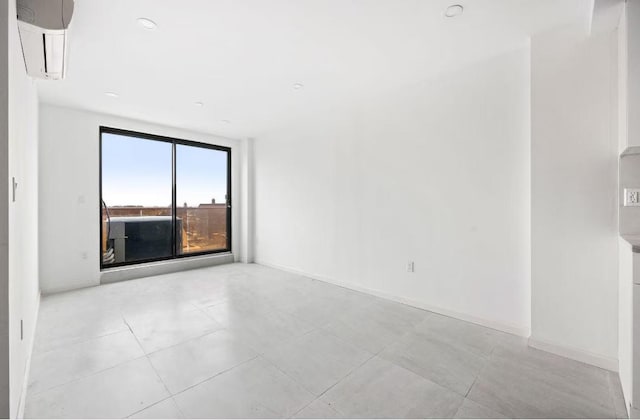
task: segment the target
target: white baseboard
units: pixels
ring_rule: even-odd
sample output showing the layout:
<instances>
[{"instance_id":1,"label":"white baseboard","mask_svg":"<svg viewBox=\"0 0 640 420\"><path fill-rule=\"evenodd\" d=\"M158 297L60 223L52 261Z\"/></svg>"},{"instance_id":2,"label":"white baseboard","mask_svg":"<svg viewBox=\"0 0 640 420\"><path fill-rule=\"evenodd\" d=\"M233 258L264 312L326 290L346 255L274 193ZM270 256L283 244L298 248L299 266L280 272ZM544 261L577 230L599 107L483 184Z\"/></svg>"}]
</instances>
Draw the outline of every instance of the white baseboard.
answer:
<instances>
[{"instance_id":1,"label":"white baseboard","mask_svg":"<svg viewBox=\"0 0 640 420\"><path fill-rule=\"evenodd\" d=\"M615 372L619 372L618 360L605 356L592 353L582 350L568 347L530 337L528 342L529 346L541 350L588 364Z\"/></svg>"},{"instance_id":2,"label":"white baseboard","mask_svg":"<svg viewBox=\"0 0 640 420\"><path fill-rule=\"evenodd\" d=\"M35 336L37 328L38 319L41 299L41 292L39 292L37 297L36 308L34 316L33 329L31 334L28 352L26 361L22 388L21 393L19 400L18 406L18 410L16 418L20 419L24 419L24 414L27 392L29 383L29 379L31 363L35 341Z\"/></svg>"},{"instance_id":3,"label":"white baseboard","mask_svg":"<svg viewBox=\"0 0 640 420\"><path fill-rule=\"evenodd\" d=\"M285 266L273 264L256 259L256 263L261 265L315 279L349 289L372 295L436 313L504 332L527 338L530 334L530 328L507 324L485 319L468 314L461 313L438 307L422 302L407 298L395 295L382 291L361 286L353 283L345 282L319 275L305 272L300 270Z\"/></svg>"}]
</instances>

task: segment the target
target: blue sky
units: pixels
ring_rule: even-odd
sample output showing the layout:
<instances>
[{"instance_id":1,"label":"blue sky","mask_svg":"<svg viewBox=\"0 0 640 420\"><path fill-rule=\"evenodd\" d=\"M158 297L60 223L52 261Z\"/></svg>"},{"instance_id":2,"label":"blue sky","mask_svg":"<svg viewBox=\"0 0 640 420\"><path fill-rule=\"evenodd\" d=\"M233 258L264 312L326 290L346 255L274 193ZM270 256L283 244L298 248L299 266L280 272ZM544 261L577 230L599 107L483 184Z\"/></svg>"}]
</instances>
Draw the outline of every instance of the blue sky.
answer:
<instances>
[{"instance_id":1,"label":"blue sky","mask_svg":"<svg viewBox=\"0 0 640 420\"><path fill-rule=\"evenodd\" d=\"M171 144L163 142L105 133L102 137L102 186L103 198L108 206L129 205L156 206L171 206ZM182 207L186 201L189 206L196 206L202 203L210 203L213 197L219 203L225 202L227 167L227 152L181 145L176 146L176 157L177 205Z\"/></svg>"}]
</instances>

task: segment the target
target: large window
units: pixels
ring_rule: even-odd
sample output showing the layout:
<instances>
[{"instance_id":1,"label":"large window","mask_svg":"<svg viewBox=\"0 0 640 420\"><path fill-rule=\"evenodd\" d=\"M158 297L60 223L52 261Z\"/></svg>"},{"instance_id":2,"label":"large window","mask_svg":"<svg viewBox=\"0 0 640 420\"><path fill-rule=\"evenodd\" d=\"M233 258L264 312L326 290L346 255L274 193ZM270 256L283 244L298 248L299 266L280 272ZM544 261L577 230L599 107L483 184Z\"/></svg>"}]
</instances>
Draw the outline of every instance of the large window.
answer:
<instances>
[{"instance_id":1,"label":"large window","mask_svg":"<svg viewBox=\"0 0 640 420\"><path fill-rule=\"evenodd\" d=\"M101 241L100 248L102 268L226 251L231 251L230 149L223 147L109 128L100 127L100 188L101 202L100 223Z\"/></svg>"}]
</instances>

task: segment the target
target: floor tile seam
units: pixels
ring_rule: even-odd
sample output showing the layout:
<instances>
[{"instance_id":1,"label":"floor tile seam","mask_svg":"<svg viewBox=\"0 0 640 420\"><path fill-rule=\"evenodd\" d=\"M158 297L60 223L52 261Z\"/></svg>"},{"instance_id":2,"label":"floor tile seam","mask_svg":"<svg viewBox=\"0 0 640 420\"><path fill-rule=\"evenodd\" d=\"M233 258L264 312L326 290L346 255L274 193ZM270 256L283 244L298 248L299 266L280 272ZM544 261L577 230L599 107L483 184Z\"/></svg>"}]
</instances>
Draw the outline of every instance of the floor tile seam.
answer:
<instances>
[{"instance_id":1,"label":"floor tile seam","mask_svg":"<svg viewBox=\"0 0 640 420\"><path fill-rule=\"evenodd\" d=\"M314 324L309 322L302 319L297 315L289 313L283 310L277 309L279 308L274 308L274 310L268 313L270 313L277 312L293 318L304 325L311 327L311 330L302 335L306 335L309 332L313 331L319 328L321 328Z\"/></svg>"},{"instance_id":2,"label":"floor tile seam","mask_svg":"<svg viewBox=\"0 0 640 420\"><path fill-rule=\"evenodd\" d=\"M316 397L316 398L298 410L289 417L290 418L294 418L294 417L312 404L320 398L318 397Z\"/></svg>"},{"instance_id":3,"label":"floor tile seam","mask_svg":"<svg viewBox=\"0 0 640 420\"><path fill-rule=\"evenodd\" d=\"M192 385L191 385L184 389L175 393L171 393L171 397L176 397L194 388L219 376L239 367L243 365L251 362L261 357L259 354L253 357L237 364L229 368L219 372L212 376L198 382Z\"/></svg>"},{"instance_id":4,"label":"floor tile seam","mask_svg":"<svg viewBox=\"0 0 640 420\"><path fill-rule=\"evenodd\" d=\"M331 405L322 399L321 396L318 396L308 404L303 407L299 410L297 411L289 417L290 419L294 418L301 412L310 406L314 403L318 401L326 405L336 412L338 414L339 414L341 419L347 419L348 417L346 416L335 407Z\"/></svg>"},{"instance_id":5,"label":"floor tile seam","mask_svg":"<svg viewBox=\"0 0 640 420\"><path fill-rule=\"evenodd\" d=\"M481 368L475 376L473 381L472 383L463 397L467 398L478 379L483 373L486 369L489 364L490 360L490 356L486 356L488 357L482 358L484 362Z\"/></svg>"},{"instance_id":6,"label":"floor tile seam","mask_svg":"<svg viewBox=\"0 0 640 420\"><path fill-rule=\"evenodd\" d=\"M466 398L478 377L480 373L474 376L472 384L466 392L465 394L460 393L459 391L451 388L448 385L437 382L421 373L414 370L408 367L403 366L383 355L382 356L382 351L374 355L380 358L386 362L390 363L396 367L400 368L420 377L420 378L457 395L463 398ZM486 361L482 368L483 370L486 365Z\"/></svg>"},{"instance_id":7,"label":"floor tile seam","mask_svg":"<svg viewBox=\"0 0 640 420\"><path fill-rule=\"evenodd\" d=\"M187 303L197 310L201 312L202 313L206 316L206 314L202 308L196 305L193 301L194 300L188 300Z\"/></svg>"},{"instance_id":8,"label":"floor tile seam","mask_svg":"<svg viewBox=\"0 0 640 420\"><path fill-rule=\"evenodd\" d=\"M142 356L137 357L124 361L123 361L109 367L90 373L90 374L75 378L65 382L35 393L29 393L29 398L40 396L42 394L64 386L86 379L100 374L113 369L120 367L121 365L146 358L146 354Z\"/></svg>"},{"instance_id":9,"label":"floor tile seam","mask_svg":"<svg viewBox=\"0 0 640 420\"><path fill-rule=\"evenodd\" d=\"M147 361L156 375L156 376L170 397L172 396L172 394L165 383L160 376L147 353L140 342L139 338L134 333L132 328L128 322L122 314L123 320L136 340L136 341L144 354ZM151 405L144 408L143 410L150 407ZM127 416L128 417L136 413L134 413Z\"/></svg>"},{"instance_id":10,"label":"floor tile seam","mask_svg":"<svg viewBox=\"0 0 640 420\"><path fill-rule=\"evenodd\" d=\"M226 330L228 329L221 325L221 328L213 330L209 330L203 333L199 333L193 336L190 336L168 346L156 349L148 353L143 348L143 350L147 356L151 355L158 352L171 348L187 343L187 342L201 338L207 335Z\"/></svg>"},{"instance_id":11,"label":"floor tile seam","mask_svg":"<svg viewBox=\"0 0 640 420\"><path fill-rule=\"evenodd\" d=\"M108 332L108 333L90 337L79 341L72 341L66 344L62 345L43 351L34 351L33 355L36 356L44 355L51 352L58 351L65 349L69 347L82 344L98 339L106 337L124 332L128 330L126 326L122 329L117 331Z\"/></svg>"},{"instance_id":12,"label":"floor tile seam","mask_svg":"<svg viewBox=\"0 0 640 420\"><path fill-rule=\"evenodd\" d=\"M373 352L358 345L350 342L337 334L328 329L329 324L326 325L318 328L326 333L347 343L356 348L364 351L375 356L379 355L382 351L386 349L386 347L383 348L383 349L376 352ZM345 325L350 328L351 328L348 324L343 324Z\"/></svg>"},{"instance_id":13,"label":"floor tile seam","mask_svg":"<svg viewBox=\"0 0 640 420\"><path fill-rule=\"evenodd\" d=\"M217 320L214 316L206 312L206 309L217 306L225 302L220 302L219 303L212 305L204 307L206 308L199 309L204 312L206 316L219 324L224 326L221 322ZM278 308L275 308L268 310L263 313L257 316L262 317L262 315L268 315L274 313L278 313L285 314L290 316L294 316L292 315L287 313L277 309Z\"/></svg>"},{"instance_id":14,"label":"floor tile seam","mask_svg":"<svg viewBox=\"0 0 640 420\"><path fill-rule=\"evenodd\" d=\"M487 408L493 411L506 417L507 418L512 418L514 417L505 413L499 409L494 409L496 408L489 407L483 402L481 402L475 399L471 396L466 397L466 399L468 399L473 402L477 404Z\"/></svg>"},{"instance_id":15,"label":"floor tile seam","mask_svg":"<svg viewBox=\"0 0 640 420\"><path fill-rule=\"evenodd\" d=\"M316 393L311 391L307 387L302 384L301 384L294 378L286 372L283 370L273 362L267 358L263 356L261 356L263 360L273 367L278 371L294 382L297 385L312 396L315 398L311 400L309 404L319 397Z\"/></svg>"},{"instance_id":16,"label":"floor tile seam","mask_svg":"<svg viewBox=\"0 0 640 420\"><path fill-rule=\"evenodd\" d=\"M136 341L139 347L145 356L147 356L147 353L139 339L133 330L131 326L124 316L123 314L122 317L123 321Z\"/></svg>"},{"instance_id":17,"label":"floor tile seam","mask_svg":"<svg viewBox=\"0 0 640 420\"><path fill-rule=\"evenodd\" d=\"M172 397L173 395L165 382L159 374L156 368L153 364L151 360L148 355L144 354L148 362L151 367L157 378L163 386L169 397ZM155 403L146 407L145 408L145 409L150 407L155 404ZM130 414L128 417L134 414Z\"/></svg>"},{"instance_id":18,"label":"floor tile seam","mask_svg":"<svg viewBox=\"0 0 640 420\"><path fill-rule=\"evenodd\" d=\"M199 312L206 318L213 321L221 327L220 329L226 329L226 326L224 325L206 312L206 308L201 308L194 305L195 309Z\"/></svg>"},{"instance_id":19,"label":"floor tile seam","mask_svg":"<svg viewBox=\"0 0 640 420\"><path fill-rule=\"evenodd\" d=\"M489 407L485 404L481 402L474 400L474 399L467 396L467 397L464 398L467 399L480 406L497 413L505 417L506 418L511 418L511 416L509 416L501 411L497 409ZM458 408L458 412L462 407L462 405Z\"/></svg>"},{"instance_id":20,"label":"floor tile seam","mask_svg":"<svg viewBox=\"0 0 640 420\"><path fill-rule=\"evenodd\" d=\"M563 399L568 396L571 396L571 393L565 390L561 389L557 389L553 388L553 399L557 402ZM484 403L474 399L470 391L469 394L466 398L467 398L476 403L479 404L508 417L512 417L498 409L487 407ZM610 407L605 407L600 404L596 402L597 406L606 410L607 411L611 411ZM532 406L527 403L529 407L539 411L542 410L536 406ZM550 387L545 383L541 384L546 388ZM615 408L614 411L614 417L615 415Z\"/></svg>"},{"instance_id":21,"label":"floor tile seam","mask_svg":"<svg viewBox=\"0 0 640 420\"><path fill-rule=\"evenodd\" d=\"M188 389L203 383L213 378L229 371L243 364L251 361L261 356L262 355L256 354L256 355L236 363L198 382L197 383L175 393L172 392L165 383L165 386L170 395L173 396L177 395ZM164 381L157 371L155 366L149 358L149 361L156 372L158 376L164 385Z\"/></svg>"},{"instance_id":22,"label":"floor tile seam","mask_svg":"<svg viewBox=\"0 0 640 420\"><path fill-rule=\"evenodd\" d=\"M374 353L376 355L374 356L379 356L384 359L382 356L382 354L394 345L399 344L403 341L401 340L406 336L404 335L401 336L393 339L388 342L387 344L383 345L381 349Z\"/></svg>"},{"instance_id":23,"label":"floor tile seam","mask_svg":"<svg viewBox=\"0 0 640 420\"><path fill-rule=\"evenodd\" d=\"M163 351L174 348L205 337L211 335L222 332L229 332L228 328L223 327L213 331L209 331L201 335L191 337L183 341L178 342L171 345L154 350L148 353L145 352L145 355L151 356ZM232 339L238 342L240 341L236 339Z\"/></svg>"},{"instance_id":24,"label":"floor tile seam","mask_svg":"<svg viewBox=\"0 0 640 420\"><path fill-rule=\"evenodd\" d=\"M61 350L71 346L81 344L97 339L124 332L128 330L126 326L116 331L111 331L107 333L94 336L90 337L77 341L71 341L65 344L60 345L43 351L34 349L34 355L40 355L55 351Z\"/></svg>"},{"instance_id":25,"label":"floor tile seam","mask_svg":"<svg viewBox=\"0 0 640 420\"><path fill-rule=\"evenodd\" d=\"M168 397L156 402L129 415L124 418L130 418L135 415L140 413L143 411L162 403L168 400L173 399L173 395L169 395ZM180 413L184 417L183 413L178 408L174 401L174 404Z\"/></svg>"},{"instance_id":26,"label":"floor tile seam","mask_svg":"<svg viewBox=\"0 0 640 420\"><path fill-rule=\"evenodd\" d=\"M332 389L352 375L352 374L363 366L371 360L378 356L374 354L369 353L372 355L369 357L361 363L353 368L345 375L342 378L332 385L325 390L319 395L316 397L319 399L325 395ZM337 410L339 414L343 414L338 410L336 409ZM335 409L335 407L331 407L333 408Z\"/></svg>"},{"instance_id":27,"label":"floor tile seam","mask_svg":"<svg viewBox=\"0 0 640 420\"><path fill-rule=\"evenodd\" d=\"M259 349L254 345L247 340L239 338L235 339L241 344L253 351L258 355L262 357L268 352L292 342L316 331L321 329L318 327L314 327L312 330L304 332L303 334L291 336L282 340L276 345L267 345L265 350ZM233 330L228 330L230 334L234 334Z\"/></svg>"},{"instance_id":28,"label":"floor tile seam","mask_svg":"<svg viewBox=\"0 0 640 420\"><path fill-rule=\"evenodd\" d=\"M325 324L320 326L313 325L307 321L302 319L298 316L289 312L280 309L276 307L278 305L274 305L274 309L267 311L267 313L272 313L277 312L289 316L293 317L300 322L312 326L316 328L320 328L324 327L334 321L342 319L342 317L338 316L333 319ZM365 304L362 308L363 310L377 303L376 299L382 299L375 297L377 298ZM336 287L340 287L347 290L352 291L354 290L330 283L326 283ZM268 301L273 301L267 296L263 297ZM207 306L207 308L218 305L216 304ZM424 310L425 312L430 314L432 312Z\"/></svg>"},{"instance_id":29,"label":"floor tile seam","mask_svg":"<svg viewBox=\"0 0 640 420\"><path fill-rule=\"evenodd\" d=\"M206 309L224 303L228 300L228 298L224 298L217 302L205 305L201 305L197 304L192 301L190 303L194 305L197 308L201 310L206 314ZM210 317L208 314L206 315Z\"/></svg>"},{"instance_id":30,"label":"floor tile seam","mask_svg":"<svg viewBox=\"0 0 640 420\"><path fill-rule=\"evenodd\" d=\"M300 316L282 309L277 309L277 308L273 311L277 311L288 316L290 316L294 318L298 321L310 326L314 327L314 329L322 328L323 327L329 324L331 321L326 322L322 325L318 325L315 323L310 322L301 318Z\"/></svg>"},{"instance_id":31,"label":"floor tile seam","mask_svg":"<svg viewBox=\"0 0 640 420\"><path fill-rule=\"evenodd\" d=\"M69 384L76 381L90 377L94 375L119 366L125 363L131 362L140 359L145 356L142 349L143 355L126 359L110 365L93 372L79 376L62 383L54 385L39 391L35 392L29 390L30 395L34 395L36 396L43 393L58 387Z\"/></svg>"},{"instance_id":32,"label":"floor tile seam","mask_svg":"<svg viewBox=\"0 0 640 420\"><path fill-rule=\"evenodd\" d=\"M184 307L168 310L170 311L156 310L151 310L150 312L142 313L135 313L131 312L127 313L120 311L119 314L122 318L128 324L127 318L133 318L133 320L143 318L160 317L168 315L166 314L185 313L190 313L200 311L202 311L202 309L194 305L190 301L186 301L187 306L191 306L190 308Z\"/></svg>"},{"instance_id":33,"label":"floor tile seam","mask_svg":"<svg viewBox=\"0 0 640 420\"><path fill-rule=\"evenodd\" d=\"M366 353L367 355L371 355L376 356L377 354L361 348L349 342L343 338L331 333L322 327L315 327L314 329L301 335L302 336L294 337L298 339L306 336L316 332L321 332L326 334L337 340L339 342L355 350ZM288 342L293 340L291 339L285 341Z\"/></svg>"},{"instance_id":34,"label":"floor tile seam","mask_svg":"<svg viewBox=\"0 0 640 420\"><path fill-rule=\"evenodd\" d=\"M442 389L455 394L461 398L461 406L464 401L465 397L458 393L446 387L412 371L391 361L381 358L381 359L399 369L404 370L416 376L421 379L426 381ZM371 360L377 357L380 357L378 353L373 355L361 364L353 369L351 371L335 384L330 387L317 397L320 399L329 391L340 383L344 381L356 371ZM335 407L327 403L333 409L340 414L344 414ZM326 403L323 399L322 401Z\"/></svg>"},{"instance_id":35,"label":"floor tile seam","mask_svg":"<svg viewBox=\"0 0 640 420\"><path fill-rule=\"evenodd\" d=\"M474 379L464 395L463 396L464 398L468 398L467 397L471 391L471 390L475 384L478 378L479 374L475 376Z\"/></svg>"},{"instance_id":36,"label":"floor tile seam","mask_svg":"<svg viewBox=\"0 0 640 420\"><path fill-rule=\"evenodd\" d=\"M348 341L327 329L327 328L331 323L330 323L318 328L331 335L343 341L352 346L365 351L370 354L373 354L374 356L378 356L393 345L401 342L403 338L415 330L415 326L411 327L412 330L404 333L400 336L391 340L387 343L383 345L381 349L376 352L371 352L370 350L362 348L354 344L348 342ZM343 322L342 322L340 318L336 318L334 321L341 322L352 330L351 326Z\"/></svg>"},{"instance_id":37,"label":"floor tile seam","mask_svg":"<svg viewBox=\"0 0 640 420\"><path fill-rule=\"evenodd\" d=\"M564 383L551 382L546 378L535 378L534 380L541 386L554 391L554 396L560 396L565 398L575 396L575 387L571 387L570 384ZM590 400L599 407L607 409L611 409L611 406L603 405L601 401L596 401L585 397L584 399ZM555 379L567 379L552 371L544 373ZM608 390L600 389L605 387L596 384L596 389L591 388L592 391L601 391L610 396ZM613 407L613 411L615 412L615 407ZM589 384L587 385L591 386L594 384ZM579 394L578 398L582 398Z\"/></svg>"}]
</instances>

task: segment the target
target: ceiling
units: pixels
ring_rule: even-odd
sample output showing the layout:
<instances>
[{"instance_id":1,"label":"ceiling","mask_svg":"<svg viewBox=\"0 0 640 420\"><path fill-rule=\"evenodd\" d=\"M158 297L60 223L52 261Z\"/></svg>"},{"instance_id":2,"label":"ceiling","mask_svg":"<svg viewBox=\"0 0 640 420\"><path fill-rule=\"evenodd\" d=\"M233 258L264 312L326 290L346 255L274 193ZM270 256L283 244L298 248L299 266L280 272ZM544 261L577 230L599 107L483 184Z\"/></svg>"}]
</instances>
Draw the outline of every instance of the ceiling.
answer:
<instances>
[{"instance_id":1,"label":"ceiling","mask_svg":"<svg viewBox=\"0 0 640 420\"><path fill-rule=\"evenodd\" d=\"M286 124L306 109L325 109L354 101L363 96L424 80L446 70L526 45L529 35L563 24L589 20L591 2L583 0L181 0L77 0L69 31L67 79L60 81L38 81L38 87L42 101L237 138L254 137ZM465 6L464 14L454 18L445 18L442 12L456 1ZM141 16L157 22L156 30L145 30L136 22ZM104 92L116 92L119 98L107 97ZM293 89L294 83L303 83L303 89Z\"/></svg>"}]
</instances>

